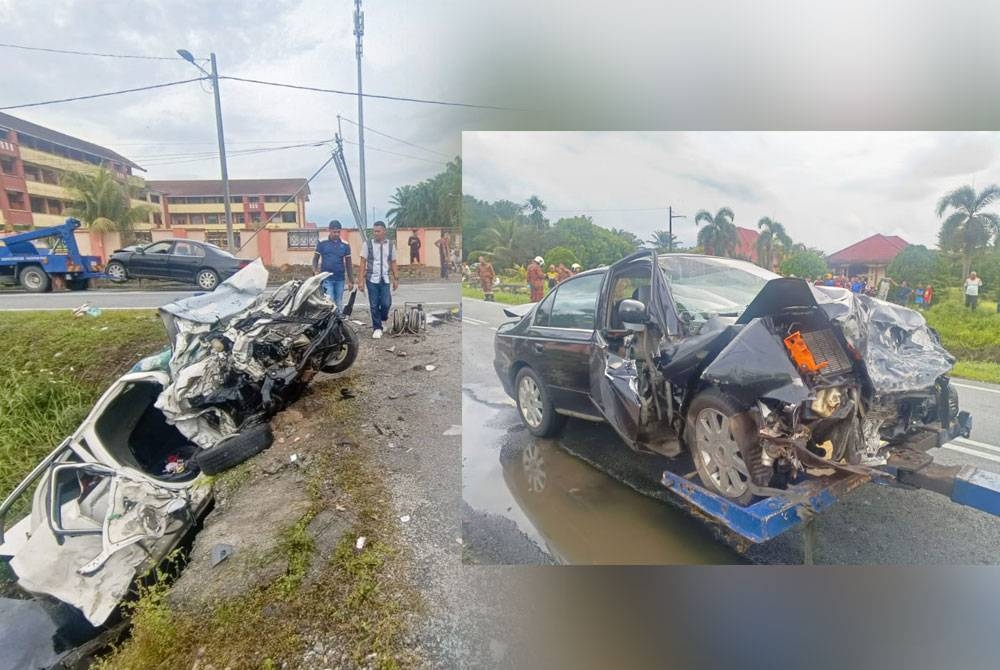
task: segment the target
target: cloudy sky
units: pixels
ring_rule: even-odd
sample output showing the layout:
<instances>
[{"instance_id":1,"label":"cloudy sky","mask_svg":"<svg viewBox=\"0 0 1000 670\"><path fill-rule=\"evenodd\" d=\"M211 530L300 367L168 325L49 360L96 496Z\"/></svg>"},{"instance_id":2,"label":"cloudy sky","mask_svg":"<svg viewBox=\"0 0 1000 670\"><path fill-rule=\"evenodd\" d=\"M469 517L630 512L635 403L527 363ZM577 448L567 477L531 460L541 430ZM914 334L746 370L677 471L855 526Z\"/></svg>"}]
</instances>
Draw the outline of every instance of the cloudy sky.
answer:
<instances>
[{"instance_id":1,"label":"cloudy sky","mask_svg":"<svg viewBox=\"0 0 1000 670\"><path fill-rule=\"evenodd\" d=\"M667 205L688 218L674 221L674 230L684 244L693 244L697 231L692 220L696 211L727 206L735 211L735 224L752 229L764 215L782 222L795 240L832 252L876 232L900 236L912 243L935 245L940 222L933 208L942 194L959 186L1000 183L1000 134L980 132L561 132L467 132L463 134L464 192L485 200L508 199L520 202L535 193L548 205L550 219L587 213L600 225L628 229L646 240L652 231L666 229Z\"/></svg>"},{"instance_id":2,"label":"cloudy sky","mask_svg":"<svg viewBox=\"0 0 1000 670\"><path fill-rule=\"evenodd\" d=\"M0 0L1 42L74 50L174 57L176 48L186 48L200 58L216 51L221 74L348 90L356 89L352 0L134 1L108 3L66 0ZM108 147L146 167L146 179L219 178L213 100L206 83L197 82L177 87L101 99L14 110L8 113ZM452 18L462 24L463 2L447 1L415 3L399 0L365 3L365 91L378 94L462 101L463 93L450 66L449 43L460 44ZM383 217L395 187L430 177L460 150L459 126L475 122L478 112L438 106L368 99L365 105L365 125L423 147L418 148L367 132L368 208ZM179 59L163 61L71 56L0 48L0 107L197 77L194 67ZM336 131L336 115L357 121L356 98L223 81L222 100L228 152L330 139ZM230 178L309 177L330 154L322 146L229 157ZM333 164L313 183L307 214L312 221L351 217ZM357 189L357 145L345 146ZM345 139L355 143L358 129L344 123Z\"/></svg>"}]
</instances>

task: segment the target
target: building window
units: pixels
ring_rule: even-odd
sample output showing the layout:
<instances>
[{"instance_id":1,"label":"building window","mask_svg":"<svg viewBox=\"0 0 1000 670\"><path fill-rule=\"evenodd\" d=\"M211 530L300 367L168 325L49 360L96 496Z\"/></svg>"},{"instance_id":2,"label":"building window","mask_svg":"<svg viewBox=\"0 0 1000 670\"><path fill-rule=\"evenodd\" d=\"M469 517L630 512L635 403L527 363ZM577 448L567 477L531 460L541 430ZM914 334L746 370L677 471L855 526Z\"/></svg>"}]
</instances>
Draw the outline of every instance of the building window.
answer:
<instances>
[{"instance_id":1,"label":"building window","mask_svg":"<svg viewBox=\"0 0 1000 670\"><path fill-rule=\"evenodd\" d=\"M150 202L158 204L162 201L160 195L154 194L150 194L149 199L150 197Z\"/></svg>"},{"instance_id":2,"label":"building window","mask_svg":"<svg viewBox=\"0 0 1000 670\"><path fill-rule=\"evenodd\" d=\"M46 199L34 196L29 196L30 204L30 208L33 213L38 213L43 214L47 213L45 206L45 200Z\"/></svg>"},{"instance_id":3,"label":"building window","mask_svg":"<svg viewBox=\"0 0 1000 670\"><path fill-rule=\"evenodd\" d=\"M8 201L11 209L16 210L26 210L26 202L23 192L7 191Z\"/></svg>"},{"instance_id":4,"label":"building window","mask_svg":"<svg viewBox=\"0 0 1000 670\"><path fill-rule=\"evenodd\" d=\"M219 223L219 216L215 214L209 214L205 216L205 220L206 224L210 225L214 225Z\"/></svg>"},{"instance_id":5,"label":"building window","mask_svg":"<svg viewBox=\"0 0 1000 670\"><path fill-rule=\"evenodd\" d=\"M227 249L227 235L225 231L207 231L205 234L205 241L210 244L217 246L223 249ZM240 233L234 232L234 240L237 250L241 245Z\"/></svg>"},{"instance_id":6,"label":"building window","mask_svg":"<svg viewBox=\"0 0 1000 670\"><path fill-rule=\"evenodd\" d=\"M0 169L4 174L11 175L15 175L15 164L13 158L4 157L0 157Z\"/></svg>"},{"instance_id":7,"label":"building window","mask_svg":"<svg viewBox=\"0 0 1000 670\"><path fill-rule=\"evenodd\" d=\"M40 168L32 165L24 165L25 180L27 180L39 182L42 181Z\"/></svg>"},{"instance_id":8,"label":"building window","mask_svg":"<svg viewBox=\"0 0 1000 670\"><path fill-rule=\"evenodd\" d=\"M281 221L284 223L296 223L296 212L293 211L291 212L286 211L281 213Z\"/></svg>"},{"instance_id":9,"label":"building window","mask_svg":"<svg viewBox=\"0 0 1000 670\"><path fill-rule=\"evenodd\" d=\"M133 231L132 236L135 243L140 244L151 244L153 240L151 231Z\"/></svg>"},{"instance_id":10,"label":"building window","mask_svg":"<svg viewBox=\"0 0 1000 670\"><path fill-rule=\"evenodd\" d=\"M263 197L265 202L278 203L283 202L287 199L285 196L275 195L267 195Z\"/></svg>"},{"instance_id":11,"label":"building window","mask_svg":"<svg viewBox=\"0 0 1000 670\"><path fill-rule=\"evenodd\" d=\"M63 213L63 204L61 201L54 199L48 199L47 202L48 212L51 214L59 215Z\"/></svg>"},{"instance_id":12,"label":"building window","mask_svg":"<svg viewBox=\"0 0 1000 670\"><path fill-rule=\"evenodd\" d=\"M233 220L234 224L244 225L245 221L244 218L244 214L240 213L233 213Z\"/></svg>"},{"instance_id":13,"label":"building window","mask_svg":"<svg viewBox=\"0 0 1000 670\"><path fill-rule=\"evenodd\" d=\"M288 249L313 249L317 246L319 239L319 230L290 230L287 235L287 241Z\"/></svg>"},{"instance_id":14,"label":"building window","mask_svg":"<svg viewBox=\"0 0 1000 670\"><path fill-rule=\"evenodd\" d=\"M189 220L191 225L204 225L204 221L205 217L201 214L191 214Z\"/></svg>"},{"instance_id":15,"label":"building window","mask_svg":"<svg viewBox=\"0 0 1000 670\"><path fill-rule=\"evenodd\" d=\"M59 177L57 173L53 171L49 170L42 170L42 181L47 184L58 185L59 183Z\"/></svg>"},{"instance_id":16,"label":"building window","mask_svg":"<svg viewBox=\"0 0 1000 670\"><path fill-rule=\"evenodd\" d=\"M156 227L162 227L163 223L162 219L162 215L159 213L154 213L153 218L153 222Z\"/></svg>"},{"instance_id":17,"label":"building window","mask_svg":"<svg viewBox=\"0 0 1000 670\"><path fill-rule=\"evenodd\" d=\"M259 212L255 212L251 214L251 222L255 224L259 224L261 221L261 216Z\"/></svg>"},{"instance_id":18,"label":"building window","mask_svg":"<svg viewBox=\"0 0 1000 670\"><path fill-rule=\"evenodd\" d=\"M187 225L187 215L181 214L171 214L171 225Z\"/></svg>"}]
</instances>

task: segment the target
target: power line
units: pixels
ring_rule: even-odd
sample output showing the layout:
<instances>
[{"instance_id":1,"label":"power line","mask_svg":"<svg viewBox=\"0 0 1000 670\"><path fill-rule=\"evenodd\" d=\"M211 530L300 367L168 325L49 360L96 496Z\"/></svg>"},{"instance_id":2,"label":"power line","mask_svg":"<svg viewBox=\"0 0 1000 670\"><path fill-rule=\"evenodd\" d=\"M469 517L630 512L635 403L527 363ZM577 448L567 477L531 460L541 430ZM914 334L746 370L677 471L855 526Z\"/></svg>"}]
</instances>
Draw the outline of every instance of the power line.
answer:
<instances>
[{"instance_id":1,"label":"power line","mask_svg":"<svg viewBox=\"0 0 1000 670\"><path fill-rule=\"evenodd\" d=\"M661 207L657 208L625 208L619 209L615 208L609 209L589 209L585 208L567 209L546 209L545 211L549 213L583 212L666 212L669 207Z\"/></svg>"},{"instance_id":2,"label":"power line","mask_svg":"<svg viewBox=\"0 0 1000 670\"><path fill-rule=\"evenodd\" d=\"M93 99L149 90L164 88L204 80L204 76L190 79L151 85L141 87L75 97L14 105L0 107L0 111L48 105L81 100Z\"/></svg>"},{"instance_id":3,"label":"power line","mask_svg":"<svg viewBox=\"0 0 1000 670\"><path fill-rule=\"evenodd\" d=\"M375 134L391 139L409 146L423 150L432 153L450 160L452 157L442 152L437 151L414 143L388 134L374 129L366 125L363 128ZM359 126L359 124L348 118L341 116L341 119L355 126Z\"/></svg>"},{"instance_id":4,"label":"power line","mask_svg":"<svg viewBox=\"0 0 1000 670\"><path fill-rule=\"evenodd\" d=\"M242 250L257 234L261 230L267 227L270 222L279 214L283 211L286 206L291 202L334 160L335 154L331 153L330 157L326 161L290 196L286 200L277 211L276 211L259 227L255 229L253 233L240 247L237 251Z\"/></svg>"},{"instance_id":5,"label":"power line","mask_svg":"<svg viewBox=\"0 0 1000 670\"><path fill-rule=\"evenodd\" d=\"M326 142L321 142L290 145L282 147L263 147L252 149L247 149L227 152L227 157L240 157L296 148L311 147L321 147L330 142ZM146 167L151 167L166 166L191 163L214 159L218 157L218 153L202 153L186 158L180 157L174 160L141 160Z\"/></svg>"},{"instance_id":6,"label":"power line","mask_svg":"<svg viewBox=\"0 0 1000 670\"><path fill-rule=\"evenodd\" d=\"M307 141L279 146L270 146L250 147L226 152L230 155L238 155L246 153L257 153L271 151L275 151L293 148L313 146L319 146L333 142L335 138L328 138L326 139ZM217 151L199 151L195 152L177 152L173 153L138 155L132 157L136 159L152 160L163 159L192 157L204 155L217 156Z\"/></svg>"},{"instance_id":7,"label":"power line","mask_svg":"<svg viewBox=\"0 0 1000 670\"><path fill-rule=\"evenodd\" d=\"M366 144L366 149L397 156L422 161L439 165L447 165L447 163L443 161L435 160L417 156L395 152L370 146ZM343 142L347 144L356 145L359 143L344 139Z\"/></svg>"},{"instance_id":8,"label":"power line","mask_svg":"<svg viewBox=\"0 0 1000 670\"><path fill-rule=\"evenodd\" d=\"M497 106L485 105L428 99L361 93L363 97L389 100L458 107L507 111L527 111L527 110ZM358 96L357 92L283 83L238 77L220 75L218 79L223 79L235 81L287 88L317 92L330 93L352 96Z\"/></svg>"},{"instance_id":9,"label":"power line","mask_svg":"<svg viewBox=\"0 0 1000 670\"><path fill-rule=\"evenodd\" d=\"M157 56L120 54L79 51L30 46L6 43L0 43L0 47L33 51L75 55L105 57L127 59L164 60L183 60L178 56Z\"/></svg>"}]
</instances>

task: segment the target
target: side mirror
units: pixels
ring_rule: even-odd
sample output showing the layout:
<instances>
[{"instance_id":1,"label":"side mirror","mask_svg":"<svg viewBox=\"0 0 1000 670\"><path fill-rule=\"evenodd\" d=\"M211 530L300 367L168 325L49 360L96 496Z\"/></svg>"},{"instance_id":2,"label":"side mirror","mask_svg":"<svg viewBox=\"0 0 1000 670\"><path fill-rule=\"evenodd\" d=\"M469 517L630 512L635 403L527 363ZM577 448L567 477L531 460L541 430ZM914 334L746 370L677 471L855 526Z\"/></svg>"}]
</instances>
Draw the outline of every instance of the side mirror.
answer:
<instances>
[{"instance_id":1,"label":"side mirror","mask_svg":"<svg viewBox=\"0 0 1000 670\"><path fill-rule=\"evenodd\" d=\"M625 299L618 305L617 315L622 324L629 330L634 331L641 331L645 329L645 325L649 320L646 306L643 302L632 299Z\"/></svg>"},{"instance_id":2,"label":"side mirror","mask_svg":"<svg viewBox=\"0 0 1000 670\"><path fill-rule=\"evenodd\" d=\"M136 249L136 252L140 254L145 254L145 249L144 247L140 247Z\"/></svg>"}]
</instances>

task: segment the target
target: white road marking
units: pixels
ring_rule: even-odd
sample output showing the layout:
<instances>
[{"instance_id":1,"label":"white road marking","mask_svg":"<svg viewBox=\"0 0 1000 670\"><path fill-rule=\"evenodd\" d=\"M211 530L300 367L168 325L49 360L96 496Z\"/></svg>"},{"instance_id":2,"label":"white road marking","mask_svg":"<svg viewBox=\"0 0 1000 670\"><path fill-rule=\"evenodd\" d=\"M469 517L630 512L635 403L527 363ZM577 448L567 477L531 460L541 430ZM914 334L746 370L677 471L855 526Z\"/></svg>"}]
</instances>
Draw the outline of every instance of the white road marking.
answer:
<instances>
[{"instance_id":1,"label":"white road marking","mask_svg":"<svg viewBox=\"0 0 1000 670\"><path fill-rule=\"evenodd\" d=\"M990 392L1000 394L1000 390L971 385L965 384L960 383L952 381L951 385L962 388L980 391Z\"/></svg>"},{"instance_id":2,"label":"white road marking","mask_svg":"<svg viewBox=\"0 0 1000 670\"><path fill-rule=\"evenodd\" d=\"M977 449L968 448L952 443L947 443L941 448L962 453L995 462L1000 463L1000 456L993 456Z\"/></svg>"},{"instance_id":3,"label":"white road marking","mask_svg":"<svg viewBox=\"0 0 1000 670\"><path fill-rule=\"evenodd\" d=\"M489 324L485 321L479 320L471 317L463 316L463 322L467 322L476 325L485 326Z\"/></svg>"},{"instance_id":4,"label":"white road marking","mask_svg":"<svg viewBox=\"0 0 1000 670\"><path fill-rule=\"evenodd\" d=\"M966 446L976 447L995 452L1000 456L1000 446L990 444L977 441L962 437L956 437L953 441Z\"/></svg>"}]
</instances>

